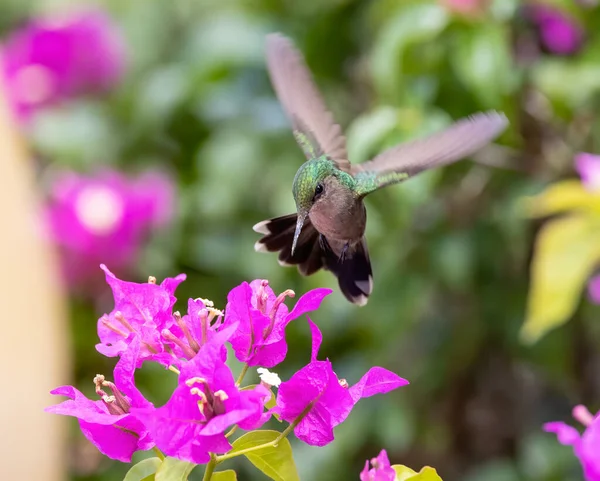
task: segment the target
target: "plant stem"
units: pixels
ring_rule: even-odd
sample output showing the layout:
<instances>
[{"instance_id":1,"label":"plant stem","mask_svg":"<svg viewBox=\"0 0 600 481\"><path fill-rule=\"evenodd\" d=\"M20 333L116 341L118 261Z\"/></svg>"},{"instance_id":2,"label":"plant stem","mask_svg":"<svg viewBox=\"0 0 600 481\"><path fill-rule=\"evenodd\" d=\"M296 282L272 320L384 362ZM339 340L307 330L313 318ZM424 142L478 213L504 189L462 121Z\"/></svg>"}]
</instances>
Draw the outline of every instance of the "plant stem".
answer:
<instances>
[{"instance_id":1,"label":"plant stem","mask_svg":"<svg viewBox=\"0 0 600 481\"><path fill-rule=\"evenodd\" d=\"M160 460L164 460L165 457L161 450L155 446L152 448L154 452L155 452L157 456Z\"/></svg>"},{"instance_id":2,"label":"plant stem","mask_svg":"<svg viewBox=\"0 0 600 481\"><path fill-rule=\"evenodd\" d=\"M225 435L226 438L229 438L238 428L237 424L236 426L235 424Z\"/></svg>"},{"instance_id":3,"label":"plant stem","mask_svg":"<svg viewBox=\"0 0 600 481\"><path fill-rule=\"evenodd\" d=\"M243 366L242 370L236 382L236 386L240 386L249 368L248 364L246 362Z\"/></svg>"},{"instance_id":4,"label":"plant stem","mask_svg":"<svg viewBox=\"0 0 600 481\"><path fill-rule=\"evenodd\" d=\"M205 481L210 481L215 468L217 463L216 459L217 457L212 453L210 453L210 460L206 466L205 472L203 477L202 480Z\"/></svg>"},{"instance_id":5,"label":"plant stem","mask_svg":"<svg viewBox=\"0 0 600 481\"><path fill-rule=\"evenodd\" d=\"M180 371L174 366L170 365L167 369L179 375L180 373Z\"/></svg>"},{"instance_id":6,"label":"plant stem","mask_svg":"<svg viewBox=\"0 0 600 481\"><path fill-rule=\"evenodd\" d=\"M312 408L315 401L311 402L291 424L274 440L260 445L251 447L237 451L231 452L220 456L216 456L216 460L217 464L222 462L228 459L263 449L269 447L275 447L294 430L294 429L304 418Z\"/></svg>"}]
</instances>

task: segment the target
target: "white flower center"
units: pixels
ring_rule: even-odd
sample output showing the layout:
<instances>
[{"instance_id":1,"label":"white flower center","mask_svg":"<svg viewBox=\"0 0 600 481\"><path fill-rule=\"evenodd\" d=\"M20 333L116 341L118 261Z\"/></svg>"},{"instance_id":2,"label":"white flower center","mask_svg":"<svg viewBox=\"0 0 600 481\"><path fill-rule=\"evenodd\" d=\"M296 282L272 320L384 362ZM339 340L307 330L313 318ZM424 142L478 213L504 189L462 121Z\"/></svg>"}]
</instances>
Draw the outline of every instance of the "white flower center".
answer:
<instances>
[{"instance_id":1,"label":"white flower center","mask_svg":"<svg viewBox=\"0 0 600 481\"><path fill-rule=\"evenodd\" d=\"M272 372L265 368L258 368L257 371L262 382L271 386L277 387L281 384L281 380L276 373Z\"/></svg>"},{"instance_id":2,"label":"white flower center","mask_svg":"<svg viewBox=\"0 0 600 481\"><path fill-rule=\"evenodd\" d=\"M91 231L94 235L107 235L113 232L117 227L123 216L124 206L123 199L115 192L108 188L95 186L83 189L76 199L75 208L76 214L81 224Z\"/></svg>"},{"instance_id":3,"label":"white flower center","mask_svg":"<svg viewBox=\"0 0 600 481\"><path fill-rule=\"evenodd\" d=\"M20 102L31 105L39 104L50 98L55 88L54 79L51 72L44 66L37 64L31 64L20 69L16 73L13 79L13 93Z\"/></svg>"}]
</instances>

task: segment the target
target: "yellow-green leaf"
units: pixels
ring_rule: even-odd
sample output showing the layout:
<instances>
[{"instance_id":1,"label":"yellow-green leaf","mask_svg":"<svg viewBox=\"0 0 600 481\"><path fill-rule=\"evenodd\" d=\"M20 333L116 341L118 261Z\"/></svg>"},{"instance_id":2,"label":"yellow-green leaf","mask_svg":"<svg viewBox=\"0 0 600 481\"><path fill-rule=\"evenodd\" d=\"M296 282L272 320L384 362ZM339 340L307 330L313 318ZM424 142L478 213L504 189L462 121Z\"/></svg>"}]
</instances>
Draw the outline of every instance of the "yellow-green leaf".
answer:
<instances>
[{"instance_id":1,"label":"yellow-green leaf","mask_svg":"<svg viewBox=\"0 0 600 481\"><path fill-rule=\"evenodd\" d=\"M420 472L418 473L413 470L412 469L402 465L392 465L391 467L395 470L396 474L396 481L442 481L442 478L439 476L434 468L427 466L422 468Z\"/></svg>"},{"instance_id":2,"label":"yellow-green leaf","mask_svg":"<svg viewBox=\"0 0 600 481\"><path fill-rule=\"evenodd\" d=\"M134 465L127 473L123 481L139 481L150 480L154 479L154 474L156 473L162 462L158 457L154 457L145 459Z\"/></svg>"},{"instance_id":3,"label":"yellow-green leaf","mask_svg":"<svg viewBox=\"0 0 600 481\"><path fill-rule=\"evenodd\" d=\"M299 478L293 457L290 442L286 439L282 439L277 446L271 446L244 454L252 464L253 464L268 477L276 481L299 481ZM243 435L232 443L233 449L229 454L246 449L274 441L281 434L276 431L265 430L261 431L254 431Z\"/></svg>"},{"instance_id":4,"label":"yellow-green leaf","mask_svg":"<svg viewBox=\"0 0 600 481\"><path fill-rule=\"evenodd\" d=\"M600 194L591 192L585 189L581 182L574 180L567 180L553 183L539 195L523 199L521 203L522 209L525 215L533 217L542 217L572 210L576 210L584 212L597 213L600 217Z\"/></svg>"},{"instance_id":5,"label":"yellow-green leaf","mask_svg":"<svg viewBox=\"0 0 600 481\"><path fill-rule=\"evenodd\" d=\"M188 462L183 461L170 457L166 457L159 468L156 473L156 481L187 481L189 475L196 465Z\"/></svg>"},{"instance_id":6,"label":"yellow-green leaf","mask_svg":"<svg viewBox=\"0 0 600 481\"><path fill-rule=\"evenodd\" d=\"M215 472L212 474L211 481L237 481L237 477L235 471L231 470L225 470L227 471Z\"/></svg>"},{"instance_id":7,"label":"yellow-green leaf","mask_svg":"<svg viewBox=\"0 0 600 481\"><path fill-rule=\"evenodd\" d=\"M600 222L589 216L581 215L573 215L556 219L545 224L539 233L535 243L535 249L531 269L531 284L528 299L526 319L521 331L522 339L526 342L533 343L549 330L566 322L576 307L585 284L600 258Z\"/></svg>"}]
</instances>

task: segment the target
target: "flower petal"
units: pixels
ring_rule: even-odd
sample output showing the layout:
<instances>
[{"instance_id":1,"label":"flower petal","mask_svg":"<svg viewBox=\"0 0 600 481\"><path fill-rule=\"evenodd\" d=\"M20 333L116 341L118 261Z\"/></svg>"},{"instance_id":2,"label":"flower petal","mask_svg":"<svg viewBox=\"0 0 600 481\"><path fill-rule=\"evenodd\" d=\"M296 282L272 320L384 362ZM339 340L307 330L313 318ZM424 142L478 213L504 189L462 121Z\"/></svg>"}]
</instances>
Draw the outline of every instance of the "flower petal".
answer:
<instances>
[{"instance_id":1,"label":"flower petal","mask_svg":"<svg viewBox=\"0 0 600 481\"><path fill-rule=\"evenodd\" d=\"M559 442L564 445L574 445L580 441L581 437L578 431L574 428L565 423L561 422L552 422L546 423L543 426L544 431L556 434Z\"/></svg>"},{"instance_id":2,"label":"flower petal","mask_svg":"<svg viewBox=\"0 0 600 481\"><path fill-rule=\"evenodd\" d=\"M299 317L308 312L317 310L320 306L323 299L333 292L332 289L322 288L317 288L305 293L298 301L291 312L288 315L285 321L285 324Z\"/></svg>"},{"instance_id":3,"label":"flower petal","mask_svg":"<svg viewBox=\"0 0 600 481\"><path fill-rule=\"evenodd\" d=\"M71 386L62 386L50 391L54 395L61 395L71 398L59 404L45 408L46 412L76 417L87 422L102 425L112 425L119 420L129 415L127 414L117 416L110 414L102 401L93 401L89 399L77 389Z\"/></svg>"},{"instance_id":4,"label":"flower petal","mask_svg":"<svg viewBox=\"0 0 600 481\"><path fill-rule=\"evenodd\" d=\"M364 397L369 397L378 394L385 393L405 385L409 384L409 382L392 372L380 367L373 367L361 378L359 382L348 389L355 404L360 399Z\"/></svg>"},{"instance_id":5,"label":"flower petal","mask_svg":"<svg viewBox=\"0 0 600 481\"><path fill-rule=\"evenodd\" d=\"M311 319L307 317L312 337L312 342L311 361L316 361L318 354L322 341L322 334L318 327Z\"/></svg>"},{"instance_id":6,"label":"flower petal","mask_svg":"<svg viewBox=\"0 0 600 481\"><path fill-rule=\"evenodd\" d=\"M574 161L575 167L581 178L582 182L586 188L592 191L600 189L600 156L583 152L576 155Z\"/></svg>"}]
</instances>

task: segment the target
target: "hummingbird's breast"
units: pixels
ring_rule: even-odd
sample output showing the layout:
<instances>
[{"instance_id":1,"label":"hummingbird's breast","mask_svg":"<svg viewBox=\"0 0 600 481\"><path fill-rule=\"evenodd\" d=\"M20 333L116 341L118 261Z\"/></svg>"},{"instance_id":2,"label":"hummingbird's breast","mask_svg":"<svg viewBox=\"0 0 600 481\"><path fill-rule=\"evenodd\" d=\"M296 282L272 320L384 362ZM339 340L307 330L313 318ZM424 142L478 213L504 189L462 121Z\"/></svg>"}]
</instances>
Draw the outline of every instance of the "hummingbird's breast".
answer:
<instances>
[{"instance_id":1,"label":"hummingbird's breast","mask_svg":"<svg viewBox=\"0 0 600 481\"><path fill-rule=\"evenodd\" d=\"M359 241L364 234L366 225L366 210L362 199L357 198L352 191L338 182L336 178L332 178L325 184L324 195L312 207L309 213L310 220L314 227L328 239L352 243Z\"/></svg>"}]
</instances>

